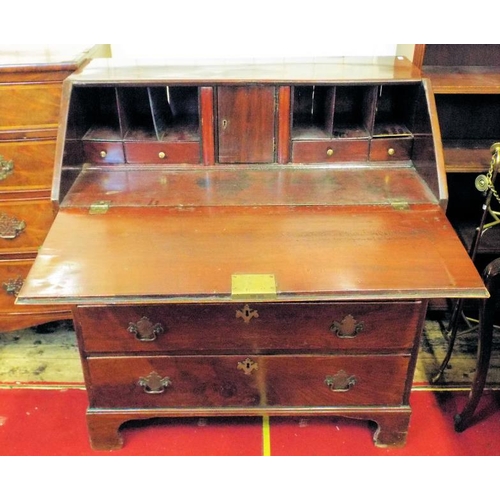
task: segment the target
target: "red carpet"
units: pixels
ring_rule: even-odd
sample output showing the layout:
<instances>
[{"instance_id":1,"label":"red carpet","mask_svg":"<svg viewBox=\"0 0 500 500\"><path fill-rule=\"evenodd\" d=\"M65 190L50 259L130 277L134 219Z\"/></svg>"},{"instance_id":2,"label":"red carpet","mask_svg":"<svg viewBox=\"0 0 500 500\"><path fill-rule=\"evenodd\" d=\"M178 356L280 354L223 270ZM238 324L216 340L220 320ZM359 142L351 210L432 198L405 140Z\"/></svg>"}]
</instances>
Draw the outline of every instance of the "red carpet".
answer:
<instances>
[{"instance_id":1,"label":"red carpet","mask_svg":"<svg viewBox=\"0 0 500 500\"><path fill-rule=\"evenodd\" d=\"M413 391L411 398L413 413L406 447L398 449L377 449L372 442L373 429L369 422L328 418L271 418L269 427L262 418L165 419L148 423L128 423L122 432L125 442L124 448L114 452L95 452L89 446L85 417L87 403L85 390L75 389L21 389L0 389L0 456L76 456L80 455L187 456L249 456L266 454L288 456L389 456L500 455L500 392L486 392L478 409L476 423L463 433L456 433L453 428L453 415L463 408L468 394L464 391L433 392L429 391Z\"/></svg>"}]
</instances>

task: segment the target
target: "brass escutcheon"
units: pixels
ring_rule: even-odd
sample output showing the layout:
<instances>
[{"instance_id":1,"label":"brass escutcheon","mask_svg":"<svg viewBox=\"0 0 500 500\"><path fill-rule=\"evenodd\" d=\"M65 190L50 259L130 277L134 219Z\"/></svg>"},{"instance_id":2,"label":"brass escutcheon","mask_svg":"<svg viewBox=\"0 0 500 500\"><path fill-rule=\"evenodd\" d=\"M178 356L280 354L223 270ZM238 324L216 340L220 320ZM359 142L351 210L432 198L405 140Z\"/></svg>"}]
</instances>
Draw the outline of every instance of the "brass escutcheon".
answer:
<instances>
[{"instance_id":1,"label":"brass escutcheon","mask_svg":"<svg viewBox=\"0 0 500 500\"><path fill-rule=\"evenodd\" d=\"M364 329L364 322L357 322L353 316L349 314L340 322L334 321L330 327L330 331L335 334L340 338L353 338Z\"/></svg>"},{"instance_id":2,"label":"brass escutcheon","mask_svg":"<svg viewBox=\"0 0 500 500\"><path fill-rule=\"evenodd\" d=\"M246 304L241 310L237 310L236 313L236 318L241 318L243 319L245 323L249 323L253 317L258 319L259 315L257 310L252 310L248 304Z\"/></svg>"},{"instance_id":3,"label":"brass escutcheon","mask_svg":"<svg viewBox=\"0 0 500 500\"><path fill-rule=\"evenodd\" d=\"M142 342L149 342L153 341L157 339L157 335L164 332L163 326L159 323L153 324L147 317L143 317L136 323L129 323L128 332L133 333L136 339Z\"/></svg>"},{"instance_id":4,"label":"brass escutcheon","mask_svg":"<svg viewBox=\"0 0 500 500\"><path fill-rule=\"evenodd\" d=\"M258 363L255 362L249 358L247 358L243 361L239 361L237 367L238 369L243 371L245 375L251 375L253 371L259 370L258 369Z\"/></svg>"},{"instance_id":5,"label":"brass escutcheon","mask_svg":"<svg viewBox=\"0 0 500 500\"><path fill-rule=\"evenodd\" d=\"M352 388L356 383L356 379L354 375L349 376L344 370L340 370L338 373L332 376L327 376L324 382L329 388L332 392L346 392Z\"/></svg>"}]
</instances>

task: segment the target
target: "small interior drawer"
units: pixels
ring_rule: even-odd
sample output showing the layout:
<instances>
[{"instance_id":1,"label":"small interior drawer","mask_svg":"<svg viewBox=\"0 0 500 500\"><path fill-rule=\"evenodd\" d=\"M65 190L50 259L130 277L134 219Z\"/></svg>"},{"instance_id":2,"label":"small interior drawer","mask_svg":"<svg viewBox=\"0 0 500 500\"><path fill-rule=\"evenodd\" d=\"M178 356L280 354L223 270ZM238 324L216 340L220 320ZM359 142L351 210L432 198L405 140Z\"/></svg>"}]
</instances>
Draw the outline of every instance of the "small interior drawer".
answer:
<instances>
[{"instance_id":1,"label":"small interior drawer","mask_svg":"<svg viewBox=\"0 0 500 500\"><path fill-rule=\"evenodd\" d=\"M123 143L116 141L83 141L83 151L86 162L100 164L123 164L125 161Z\"/></svg>"},{"instance_id":2,"label":"small interior drawer","mask_svg":"<svg viewBox=\"0 0 500 500\"><path fill-rule=\"evenodd\" d=\"M368 157L369 145L369 141L364 139L354 139L344 140L339 139L326 141L325 140L317 141L294 141L292 144L292 161L298 163L324 163L347 162L366 161Z\"/></svg>"},{"instance_id":3,"label":"small interior drawer","mask_svg":"<svg viewBox=\"0 0 500 500\"><path fill-rule=\"evenodd\" d=\"M200 163L200 144L197 142L152 142L125 142L125 155L127 163L167 164L177 163L194 164Z\"/></svg>"},{"instance_id":4,"label":"small interior drawer","mask_svg":"<svg viewBox=\"0 0 500 500\"><path fill-rule=\"evenodd\" d=\"M377 138L372 140L370 147L370 161L400 161L409 160L411 156L413 144L413 137L406 137L404 138L383 138L385 139Z\"/></svg>"}]
</instances>

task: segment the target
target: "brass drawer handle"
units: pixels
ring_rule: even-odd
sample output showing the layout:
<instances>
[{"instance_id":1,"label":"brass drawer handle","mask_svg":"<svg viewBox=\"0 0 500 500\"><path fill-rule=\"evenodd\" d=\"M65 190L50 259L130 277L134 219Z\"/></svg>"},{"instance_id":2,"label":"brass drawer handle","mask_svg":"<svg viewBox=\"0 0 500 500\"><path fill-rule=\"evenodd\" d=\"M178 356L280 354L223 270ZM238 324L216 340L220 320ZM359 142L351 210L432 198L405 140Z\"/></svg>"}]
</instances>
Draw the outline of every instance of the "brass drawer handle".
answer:
<instances>
[{"instance_id":1,"label":"brass drawer handle","mask_svg":"<svg viewBox=\"0 0 500 500\"><path fill-rule=\"evenodd\" d=\"M358 322L353 316L349 314L340 322L334 321L330 327L330 331L335 334L340 338L354 338L363 330L364 326L364 322Z\"/></svg>"},{"instance_id":2,"label":"brass drawer handle","mask_svg":"<svg viewBox=\"0 0 500 500\"><path fill-rule=\"evenodd\" d=\"M389 148L387 152L389 156L393 156L395 153L395 149L393 148Z\"/></svg>"},{"instance_id":3,"label":"brass drawer handle","mask_svg":"<svg viewBox=\"0 0 500 500\"><path fill-rule=\"evenodd\" d=\"M99 155L102 159L106 158L107 154L108 153L104 150L100 151Z\"/></svg>"},{"instance_id":4,"label":"brass drawer handle","mask_svg":"<svg viewBox=\"0 0 500 500\"><path fill-rule=\"evenodd\" d=\"M17 297L21 288L22 288L24 281L23 277L17 276L19 277L9 279L9 280L3 283L3 287L7 295L11 295L15 297Z\"/></svg>"},{"instance_id":5,"label":"brass drawer handle","mask_svg":"<svg viewBox=\"0 0 500 500\"><path fill-rule=\"evenodd\" d=\"M127 331L135 335L135 337L138 341L145 342L151 342L156 340L158 335L164 332L164 327L159 323L153 324L147 317L143 317L136 323L130 323Z\"/></svg>"},{"instance_id":6,"label":"brass drawer handle","mask_svg":"<svg viewBox=\"0 0 500 500\"><path fill-rule=\"evenodd\" d=\"M26 227L26 223L16 218L5 213L0 213L0 237L4 239L15 239L19 234L23 232Z\"/></svg>"},{"instance_id":7,"label":"brass drawer handle","mask_svg":"<svg viewBox=\"0 0 500 500\"><path fill-rule=\"evenodd\" d=\"M157 372L152 372L146 377L141 377L139 380L139 386L143 387L145 393L150 394L162 394L166 388L172 385L171 380L167 377L161 377Z\"/></svg>"},{"instance_id":8,"label":"brass drawer handle","mask_svg":"<svg viewBox=\"0 0 500 500\"><path fill-rule=\"evenodd\" d=\"M166 157L166 153L162 151L158 154L159 159L165 159Z\"/></svg>"},{"instance_id":9,"label":"brass drawer handle","mask_svg":"<svg viewBox=\"0 0 500 500\"><path fill-rule=\"evenodd\" d=\"M340 370L338 373L332 376L327 376L324 382L329 388L333 392L346 392L350 390L356 383L356 379L354 375L348 375L344 370Z\"/></svg>"},{"instance_id":10,"label":"brass drawer handle","mask_svg":"<svg viewBox=\"0 0 500 500\"><path fill-rule=\"evenodd\" d=\"M0 181L4 180L9 176L13 174L14 168L14 164L13 160L4 160L3 156L0 155Z\"/></svg>"},{"instance_id":11,"label":"brass drawer handle","mask_svg":"<svg viewBox=\"0 0 500 500\"><path fill-rule=\"evenodd\" d=\"M327 156L329 157L333 156L334 152L335 151L331 148L328 148L326 152Z\"/></svg>"}]
</instances>

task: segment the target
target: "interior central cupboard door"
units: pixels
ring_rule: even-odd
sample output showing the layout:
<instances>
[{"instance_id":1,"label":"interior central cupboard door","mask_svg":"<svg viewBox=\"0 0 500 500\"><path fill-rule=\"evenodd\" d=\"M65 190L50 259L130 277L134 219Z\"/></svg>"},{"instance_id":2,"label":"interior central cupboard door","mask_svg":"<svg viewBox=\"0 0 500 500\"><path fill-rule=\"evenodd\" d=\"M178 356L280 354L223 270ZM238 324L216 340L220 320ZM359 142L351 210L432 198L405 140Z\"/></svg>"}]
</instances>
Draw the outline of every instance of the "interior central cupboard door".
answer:
<instances>
[{"instance_id":1,"label":"interior central cupboard door","mask_svg":"<svg viewBox=\"0 0 500 500\"><path fill-rule=\"evenodd\" d=\"M272 86L256 86L222 86L218 88L217 98L218 118L218 157L219 163L273 163L275 159L275 110L276 88Z\"/></svg>"}]
</instances>

